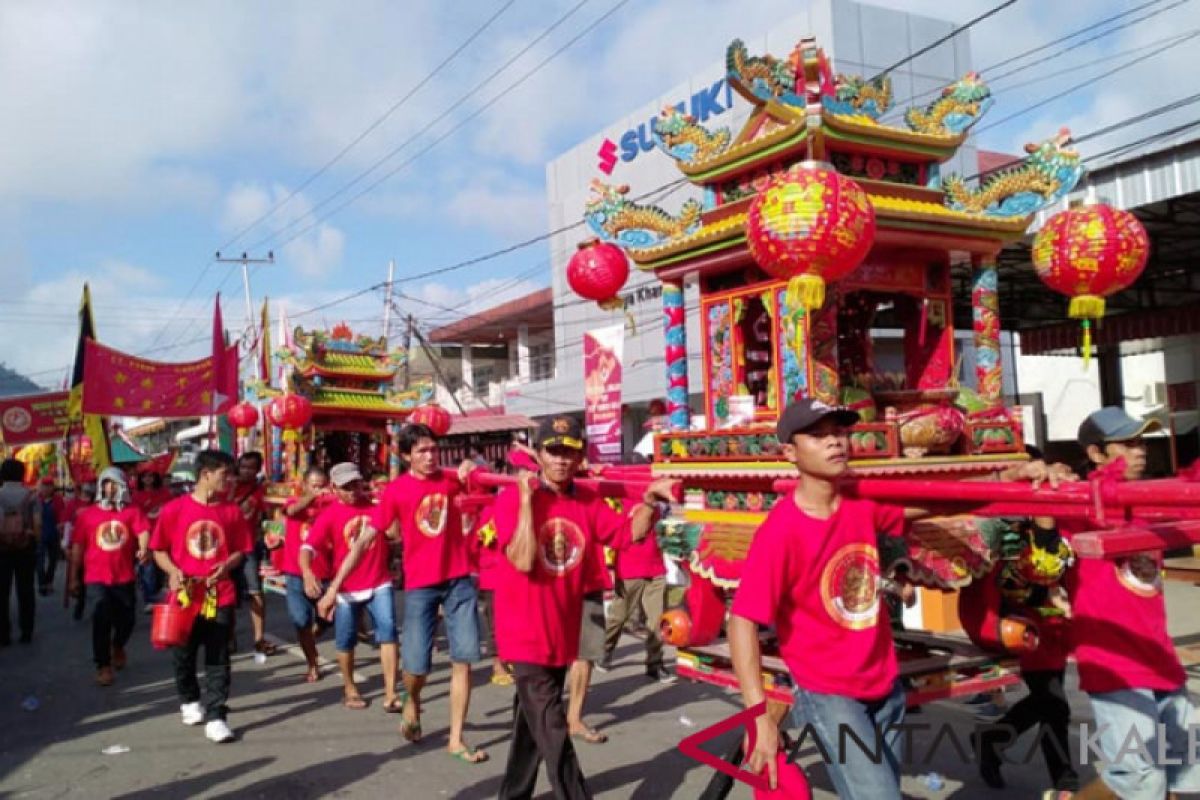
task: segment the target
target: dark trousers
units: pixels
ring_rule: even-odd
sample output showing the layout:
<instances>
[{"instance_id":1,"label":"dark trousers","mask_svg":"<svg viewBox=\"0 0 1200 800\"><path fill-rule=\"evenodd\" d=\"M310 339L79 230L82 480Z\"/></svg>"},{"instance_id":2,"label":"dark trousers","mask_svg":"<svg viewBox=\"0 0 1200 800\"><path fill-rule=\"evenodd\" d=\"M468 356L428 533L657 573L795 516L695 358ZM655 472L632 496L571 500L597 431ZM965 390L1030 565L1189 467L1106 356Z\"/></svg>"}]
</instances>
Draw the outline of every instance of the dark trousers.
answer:
<instances>
[{"instance_id":1,"label":"dark trousers","mask_svg":"<svg viewBox=\"0 0 1200 800\"><path fill-rule=\"evenodd\" d=\"M229 693L231 678L229 639L233 624L234 606L218 608L215 618L209 620L197 615L188 643L173 650L176 687L182 704L201 701L201 691L196 671L198 650L204 647L205 685L203 703L208 721L225 719L227 712L226 703Z\"/></svg>"},{"instance_id":2,"label":"dark trousers","mask_svg":"<svg viewBox=\"0 0 1200 800\"><path fill-rule=\"evenodd\" d=\"M163 573L152 560L151 561L144 564L138 564L136 571L138 584L142 592L143 602L147 605L156 602L161 591L163 580Z\"/></svg>"},{"instance_id":3,"label":"dark trousers","mask_svg":"<svg viewBox=\"0 0 1200 800\"><path fill-rule=\"evenodd\" d=\"M15 582L18 612L18 625L21 636L26 639L32 636L35 618L36 596L35 578L37 561L35 548L31 546L22 550L0 552L0 643L7 643L11 640L10 621L10 600Z\"/></svg>"},{"instance_id":4,"label":"dark trousers","mask_svg":"<svg viewBox=\"0 0 1200 800\"><path fill-rule=\"evenodd\" d=\"M532 797L540 764L544 759L554 796L558 800L588 800L592 797L586 785L569 735L563 693L568 668L544 666L518 662L513 664L515 684L513 735L504 777L499 792L501 800Z\"/></svg>"},{"instance_id":5,"label":"dark trousers","mask_svg":"<svg viewBox=\"0 0 1200 800\"><path fill-rule=\"evenodd\" d=\"M1059 790L1076 790L1079 786L1079 778L1070 760L1068 733L1070 710L1064 687L1064 671L1032 671L1021 673L1030 693L1017 703L997 722L996 726L1012 726L1014 738L1029 728L1043 724L1046 728L1039 741L1053 787Z\"/></svg>"},{"instance_id":6,"label":"dark trousers","mask_svg":"<svg viewBox=\"0 0 1200 800\"><path fill-rule=\"evenodd\" d=\"M39 541L37 566L39 583L43 589L49 589L53 584L57 566L61 553L61 548L58 537L57 532L42 533Z\"/></svg>"},{"instance_id":7,"label":"dark trousers","mask_svg":"<svg viewBox=\"0 0 1200 800\"><path fill-rule=\"evenodd\" d=\"M110 666L113 648L124 648L131 636L135 619L135 595L134 582L115 585L89 584L87 588L88 595L96 598L93 614L92 632L94 660L98 668Z\"/></svg>"}]
</instances>

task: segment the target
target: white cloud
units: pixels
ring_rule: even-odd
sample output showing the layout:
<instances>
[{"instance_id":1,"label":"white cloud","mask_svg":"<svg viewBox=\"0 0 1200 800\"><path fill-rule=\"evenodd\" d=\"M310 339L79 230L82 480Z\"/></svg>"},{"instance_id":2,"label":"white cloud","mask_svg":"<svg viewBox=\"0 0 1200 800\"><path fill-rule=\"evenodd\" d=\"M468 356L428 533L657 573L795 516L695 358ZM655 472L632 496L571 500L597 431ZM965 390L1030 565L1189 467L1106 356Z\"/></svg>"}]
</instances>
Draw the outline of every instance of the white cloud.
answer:
<instances>
[{"instance_id":1,"label":"white cloud","mask_svg":"<svg viewBox=\"0 0 1200 800\"><path fill-rule=\"evenodd\" d=\"M542 233L547 229L547 209L544 187L525 184L518 180L496 176L492 178L481 178L455 191L446 204L450 217L462 227L489 230L508 240L513 240Z\"/></svg>"},{"instance_id":2,"label":"white cloud","mask_svg":"<svg viewBox=\"0 0 1200 800\"><path fill-rule=\"evenodd\" d=\"M345 246L345 234L325 221L312 226L317 217L311 216L315 206L304 193L293 193L279 183L268 188L252 183L238 183L227 193L220 219L225 234L238 234L253 225L254 229L240 245L254 247L245 243L267 240L263 243L270 247L272 240L285 242L277 255L280 267L311 279L323 279L342 263ZM252 257L262 257L262 253L255 252Z\"/></svg>"}]
</instances>

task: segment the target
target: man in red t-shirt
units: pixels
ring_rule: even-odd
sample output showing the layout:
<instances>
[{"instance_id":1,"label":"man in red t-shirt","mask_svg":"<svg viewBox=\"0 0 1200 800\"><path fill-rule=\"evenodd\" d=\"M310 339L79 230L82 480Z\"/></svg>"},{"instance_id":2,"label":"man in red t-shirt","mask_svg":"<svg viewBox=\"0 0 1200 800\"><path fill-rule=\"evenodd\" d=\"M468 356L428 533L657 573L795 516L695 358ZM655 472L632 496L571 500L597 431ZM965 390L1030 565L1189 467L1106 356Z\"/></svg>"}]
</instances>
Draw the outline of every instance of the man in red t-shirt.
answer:
<instances>
[{"instance_id":1,"label":"man in red t-shirt","mask_svg":"<svg viewBox=\"0 0 1200 800\"><path fill-rule=\"evenodd\" d=\"M164 486L162 474L152 471L139 474L140 489L132 496L132 502L142 510L151 525L155 524L162 507L173 498L170 489ZM137 579L142 592L143 602L149 611L150 606L158 601L163 581L161 572L152 559L137 566Z\"/></svg>"},{"instance_id":2,"label":"man in red t-shirt","mask_svg":"<svg viewBox=\"0 0 1200 800\"><path fill-rule=\"evenodd\" d=\"M337 657L344 684L344 706L355 711L368 706L354 682L354 652L359 621L364 610L370 612L375 628L375 639L380 648L380 657L385 689L385 712L400 712L404 704L396 694L397 650L397 633L387 537L378 533L377 510L370 500L370 488L354 463L344 462L333 466L329 474L336 500L322 511L315 520L307 542L302 546L300 560L311 565L314 554L326 548L332 552L336 572L318 604L318 613L326 619L333 613Z\"/></svg>"},{"instance_id":3,"label":"man in red t-shirt","mask_svg":"<svg viewBox=\"0 0 1200 800\"><path fill-rule=\"evenodd\" d=\"M386 487L379 508L379 524L389 535L402 537L405 610L402 641L403 679L406 692L401 729L403 737L414 742L420 739L421 692L431 668L431 658L440 609L445 623L451 659L449 753L468 763L480 763L488 758L483 750L470 748L463 739L463 728L470 698L470 667L480 659L477 590L472 574L471 544L455 499L463 492L467 476L477 465L465 460L456 472L439 467L437 437L427 425L409 424L399 436L399 452L409 469Z\"/></svg>"},{"instance_id":4,"label":"man in red t-shirt","mask_svg":"<svg viewBox=\"0 0 1200 800\"><path fill-rule=\"evenodd\" d=\"M263 465L263 455L256 451L250 451L239 455L236 464L236 479L230 487L230 499L240 510L246 522L252 538L253 546L242 567L233 574L239 591L239 599L247 599L249 603L255 651L267 655L273 655L276 651L274 644L265 640L265 599L262 580L261 569L268 557L263 537L263 523L265 512L265 491L259 476Z\"/></svg>"},{"instance_id":5,"label":"man in red t-shirt","mask_svg":"<svg viewBox=\"0 0 1200 800\"><path fill-rule=\"evenodd\" d=\"M317 613L316 605L333 573L331 551L327 548L317 551L313 550L307 558L301 558L302 548L308 542L312 524L321 511L335 500L328 486L328 477L321 467L313 465L305 472L301 496L289 499L284 507L285 527L282 568L286 583L286 599L289 616L296 630L297 638L308 665L305 681L311 683L320 679L316 641L317 628L324 622Z\"/></svg>"},{"instance_id":6,"label":"man in red t-shirt","mask_svg":"<svg viewBox=\"0 0 1200 800\"><path fill-rule=\"evenodd\" d=\"M99 481L101 497L96 504L80 508L72 523L71 556L68 593L83 596L82 587L87 585L87 593L95 598L92 631L93 655L97 670L96 681L99 686L110 686L114 679L113 669L122 670L126 664L125 646L131 635L135 618L135 562L147 559L150 525L141 509L131 503L124 475L119 469L110 467L102 472Z\"/></svg>"},{"instance_id":7,"label":"man in red t-shirt","mask_svg":"<svg viewBox=\"0 0 1200 800\"><path fill-rule=\"evenodd\" d=\"M1101 763L1098 778L1075 795L1080 798L1158 798L1200 791L1200 763L1195 760L1189 728L1195 724L1196 711L1187 694L1187 677L1168 630L1162 583L1162 552L1147 552L1117 559L1078 558L1066 581L1073 616L1068 631L1079 674L1080 688L1089 694L1095 719L1095 737L1082 744ZM1161 427L1156 420L1136 420L1119 407L1105 407L1088 416L1079 428L1078 441L1093 468L1107 469L1119 480L1143 479L1147 466L1145 434ZM1082 524L1063 522L1064 535L1081 532Z\"/></svg>"},{"instance_id":8,"label":"man in red t-shirt","mask_svg":"<svg viewBox=\"0 0 1200 800\"><path fill-rule=\"evenodd\" d=\"M598 668L605 672L611 668L612 656L623 629L636 609L640 608L647 622L646 653L645 669L648 677L664 683L672 683L676 677L663 663L663 646L658 623L663 614L667 593L666 568L656 536L647 536L644 540L616 553L615 560L615 598L609 608L606 626L604 654Z\"/></svg>"},{"instance_id":9,"label":"man in red t-shirt","mask_svg":"<svg viewBox=\"0 0 1200 800\"><path fill-rule=\"evenodd\" d=\"M546 760L548 780L557 798L586 798L590 796L571 743L562 695L568 669L578 656L585 583L597 542L619 549L629 541L640 541L650 531L654 520L654 500L670 500L674 482L662 479L649 486L646 502L638 505L627 519L610 509L599 495L573 483L583 457L583 429L575 418L560 416L543 421L535 438L541 478L522 470L517 485L501 492L493 505L498 549L504 556L497 566L495 623L499 658L512 663L516 686L513 736L499 798L526 798L532 795L540 762Z\"/></svg>"},{"instance_id":10,"label":"man in red t-shirt","mask_svg":"<svg viewBox=\"0 0 1200 800\"><path fill-rule=\"evenodd\" d=\"M174 648L175 683L182 702L180 709L184 725L196 725L207 719L205 736L218 744L234 740L226 721L230 677L230 642L237 592L232 577L254 545L241 509L226 500L235 462L230 454L216 450L200 451L195 460L196 479L192 493L175 499L163 506L149 543L157 564L168 577L168 586L174 597L186 596L186 603L200 603L187 644ZM205 687L203 708L196 672L197 652L202 645L205 651Z\"/></svg>"}]
</instances>

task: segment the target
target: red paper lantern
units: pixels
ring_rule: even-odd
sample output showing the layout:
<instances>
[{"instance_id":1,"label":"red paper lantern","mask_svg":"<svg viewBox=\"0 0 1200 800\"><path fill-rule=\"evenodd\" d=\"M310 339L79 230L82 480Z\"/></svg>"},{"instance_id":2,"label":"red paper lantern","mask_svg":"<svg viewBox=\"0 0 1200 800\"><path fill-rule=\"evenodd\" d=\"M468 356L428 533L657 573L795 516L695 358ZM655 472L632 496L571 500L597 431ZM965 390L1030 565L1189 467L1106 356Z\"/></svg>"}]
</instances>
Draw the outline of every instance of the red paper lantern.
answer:
<instances>
[{"instance_id":1,"label":"red paper lantern","mask_svg":"<svg viewBox=\"0 0 1200 800\"><path fill-rule=\"evenodd\" d=\"M256 407L250 403L243 401L230 408L226 415L228 422L242 435L257 424L259 417L259 413Z\"/></svg>"},{"instance_id":2,"label":"red paper lantern","mask_svg":"<svg viewBox=\"0 0 1200 800\"><path fill-rule=\"evenodd\" d=\"M438 437L445 436L451 426L451 415L437 403L433 403L416 408L411 414L408 420L412 423L424 425L429 428Z\"/></svg>"},{"instance_id":3,"label":"red paper lantern","mask_svg":"<svg viewBox=\"0 0 1200 800\"><path fill-rule=\"evenodd\" d=\"M824 304L826 283L845 277L862 263L874 241L875 219L873 207L867 195L857 183L835 171L831 166L815 162L804 162L772 178L751 203L746 224L747 242L752 257L769 275L788 280L788 304L811 312Z\"/></svg>"},{"instance_id":4,"label":"red paper lantern","mask_svg":"<svg viewBox=\"0 0 1200 800\"><path fill-rule=\"evenodd\" d=\"M312 404L308 399L300 395L288 393L274 397L268 405L266 411L268 420L275 426L288 431L294 431L302 428L311 421L313 413Z\"/></svg>"},{"instance_id":5,"label":"red paper lantern","mask_svg":"<svg viewBox=\"0 0 1200 800\"><path fill-rule=\"evenodd\" d=\"M610 310L622 308L623 303L616 295L626 282L629 274L628 260L623 250L614 244L601 242L593 239L580 244L567 267L567 281L574 292L587 300L596 301L603 308Z\"/></svg>"},{"instance_id":6,"label":"red paper lantern","mask_svg":"<svg viewBox=\"0 0 1200 800\"><path fill-rule=\"evenodd\" d=\"M1104 316L1106 303L1105 298L1130 286L1144 270L1149 255L1149 238L1143 226L1133 214L1089 199L1084 205L1061 212L1050 218L1036 236L1032 251L1033 262L1039 278L1049 287L1070 297L1068 316L1082 321L1084 362L1090 359L1092 323Z\"/></svg>"}]
</instances>

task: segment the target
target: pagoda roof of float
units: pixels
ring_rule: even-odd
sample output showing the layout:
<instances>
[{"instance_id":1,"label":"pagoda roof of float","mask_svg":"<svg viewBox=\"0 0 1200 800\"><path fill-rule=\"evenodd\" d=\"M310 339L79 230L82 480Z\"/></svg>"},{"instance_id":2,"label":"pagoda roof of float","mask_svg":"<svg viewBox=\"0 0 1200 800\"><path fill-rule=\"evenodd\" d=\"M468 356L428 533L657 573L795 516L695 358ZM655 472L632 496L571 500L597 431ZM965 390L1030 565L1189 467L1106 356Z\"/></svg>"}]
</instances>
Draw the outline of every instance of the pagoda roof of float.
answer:
<instances>
[{"instance_id":1,"label":"pagoda roof of float","mask_svg":"<svg viewBox=\"0 0 1200 800\"><path fill-rule=\"evenodd\" d=\"M362 335L355 336L348 326L340 324L328 332L295 328L293 340L299 352L288 357L298 375L308 378L319 376L323 378L388 381L393 379L407 356L402 350L389 351L384 337L374 338Z\"/></svg>"},{"instance_id":2,"label":"pagoda roof of float","mask_svg":"<svg viewBox=\"0 0 1200 800\"><path fill-rule=\"evenodd\" d=\"M730 44L726 56L727 79L731 87L755 107L736 136L729 128L707 129L677 107L666 107L651 127L656 146L673 159L684 177L704 190L704 200L688 199L674 215L655 205L641 205L626 197L630 187L608 185L594 179L584 218L599 238L622 246L642 269L653 269L723 252L744 243L746 214L756 192L774 173L806 160L825 161L860 183L875 206L878 243L901 242L913 235L942 237L940 244L971 251L993 251L1002 243L1020 239L1036 211L1067 196L1084 172L1066 129L1038 144L1026 145L1027 158L986 178L981 186L971 188L961 176L941 174L940 165L952 158L993 101L989 87L976 72L949 85L926 106L909 108L900 116L891 115L891 79L885 75L868 80L833 73L829 61L813 39L803 39L786 59L752 55L739 39Z\"/></svg>"}]
</instances>

